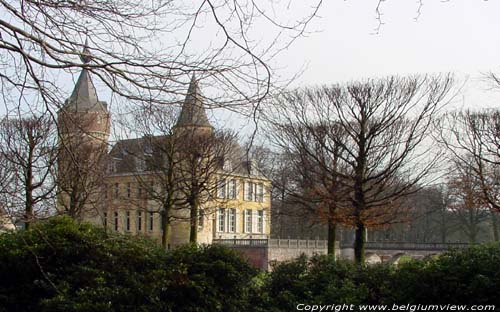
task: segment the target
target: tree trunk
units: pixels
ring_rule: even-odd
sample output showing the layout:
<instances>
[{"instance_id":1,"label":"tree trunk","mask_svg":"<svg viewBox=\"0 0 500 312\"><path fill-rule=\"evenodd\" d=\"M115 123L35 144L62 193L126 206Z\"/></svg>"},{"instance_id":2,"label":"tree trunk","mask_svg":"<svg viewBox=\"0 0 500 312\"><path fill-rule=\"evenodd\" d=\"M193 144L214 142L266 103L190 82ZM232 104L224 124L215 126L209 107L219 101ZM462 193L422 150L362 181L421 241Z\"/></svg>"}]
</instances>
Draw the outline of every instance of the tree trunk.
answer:
<instances>
[{"instance_id":1,"label":"tree trunk","mask_svg":"<svg viewBox=\"0 0 500 312\"><path fill-rule=\"evenodd\" d=\"M334 255L335 257L335 253L336 233L336 223L330 218L329 217L328 224L328 232L327 251L328 255Z\"/></svg>"},{"instance_id":2,"label":"tree trunk","mask_svg":"<svg viewBox=\"0 0 500 312\"><path fill-rule=\"evenodd\" d=\"M361 221L359 224L358 222L355 232L354 253L354 259L356 264L361 265L359 264L364 264L365 260L365 250L366 234L366 230L365 226Z\"/></svg>"},{"instance_id":3,"label":"tree trunk","mask_svg":"<svg viewBox=\"0 0 500 312\"><path fill-rule=\"evenodd\" d=\"M192 243L197 243L198 233L198 224L199 202L196 196L191 202L190 221L190 235L189 242Z\"/></svg>"},{"instance_id":4,"label":"tree trunk","mask_svg":"<svg viewBox=\"0 0 500 312\"><path fill-rule=\"evenodd\" d=\"M499 235L498 222L497 218L496 213L495 211L491 211L491 218L493 234L494 241L498 241L500 240Z\"/></svg>"},{"instance_id":5,"label":"tree trunk","mask_svg":"<svg viewBox=\"0 0 500 312\"><path fill-rule=\"evenodd\" d=\"M171 226L170 221L170 215L169 210L171 210L167 208L161 213L162 221L162 247L167 250L170 249L170 244L169 246L170 240L170 230Z\"/></svg>"}]
</instances>

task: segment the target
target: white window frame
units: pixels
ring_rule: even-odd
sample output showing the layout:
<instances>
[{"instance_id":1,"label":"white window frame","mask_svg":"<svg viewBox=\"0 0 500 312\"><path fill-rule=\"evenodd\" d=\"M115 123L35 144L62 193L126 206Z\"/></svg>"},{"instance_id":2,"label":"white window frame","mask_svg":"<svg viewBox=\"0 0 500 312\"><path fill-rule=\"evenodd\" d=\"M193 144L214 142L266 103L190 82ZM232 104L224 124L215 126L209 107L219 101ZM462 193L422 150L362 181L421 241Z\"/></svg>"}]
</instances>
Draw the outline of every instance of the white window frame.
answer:
<instances>
[{"instance_id":1,"label":"white window frame","mask_svg":"<svg viewBox=\"0 0 500 312\"><path fill-rule=\"evenodd\" d=\"M224 208L220 208L218 209L217 222L217 232L225 232L226 226L226 209Z\"/></svg>"},{"instance_id":2,"label":"white window frame","mask_svg":"<svg viewBox=\"0 0 500 312\"><path fill-rule=\"evenodd\" d=\"M217 197L222 199L226 198L227 194L226 187L227 189L227 183L226 179L218 179L217 184Z\"/></svg>"},{"instance_id":3,"label":"white window frame","mask_svg":"<svg viewBox=\"0 0 500 312\"><path fill-rule=\"evenodd\" d=\"M119 230L119 214L116 210L114 213L114 230L117 231Z\"/></svg>"},{"instance_id":4,"label":"white window frame","mask_svg":"<svg viewBox=\"0 0 500 312\"><path fill-rule=\"evenodd\" d=\"M245 212L245 233L252 233L253 231L253 210L249 209L246 209Z\"/></svg>"},{"instance_id":5,"label":"white window frame","mask_svg":"<svg viewBox=\"0 0 500 312\"><path fill-rule=\"evenodd\" d=\"M149 211L148 222L148 231L153 232L154 230L154 213L153 211Z\"/></svg>"},{"instance_id":6,"label":"white window frame","mask_svg":"<svg viewBox=\"0 0 500 312\"><path fill-rule=\"evenodd\" d=\"M227 195L229 199L237 199L237 184L236 179L230 179L227 184Z\"/></svg>"},{"instance_id":7,"label":"white window frame","mask_svg":"<svg viewBox=\"0 0 500 312\"><path fill-rule=\"evenodd\" d=\"M263 202L264 200L264 185L261 181L260 183L256 183L256 201L259 202Z\"/></svg>"},{"instance_id":8,"label":"white window frame","mask_svg":"<svg viewBox=\"0 0 500 312\"><path fill-rule=\"evenodd\" d=\"M244 199L247 201L254 201L255 195L255 183L253 182L245 182L245 192Z\"/></svg>"},{"instance_id":9,"label":"white window frame","mask_svg":"<svg viewBox=\"0 0 500 312\"><path fill-rule=\"evenodd\" d=\"M138 210L140 211L137 211L137 222L136 224L137 232L141 232L142 230L142 211Z\"/></svg>"},{"instance_id":10,"label":"white window frame","mask_svg":"<svg viewBox=\"0 0 500 312\"><path fill-rule=\"evenodd\" d=\"M258 210L257 213L257 232L260 233L264 233L264 210Z\"/></svg>"},{"instance_id":11,"label":"white window frame","mask_svg":"<svg viewBox=\"0 0 500 312\"><path fill-rule=\"evenodd\" d=\"M131 230L130 213L130 211L126 211L125 218L125 230L128 232L132 231Z\"/></svg>"},{"instance_id":12,"label":"white window frame","mask_svg":"<svg viewBox=\"0 0 500 312\"><path fill-rule=\"evenodd\" d=\"M228 232L235 233L236 231L236 210L235 208L231 208L230 210L229 208L228 225Z\"/></svg>"}]
</instances>

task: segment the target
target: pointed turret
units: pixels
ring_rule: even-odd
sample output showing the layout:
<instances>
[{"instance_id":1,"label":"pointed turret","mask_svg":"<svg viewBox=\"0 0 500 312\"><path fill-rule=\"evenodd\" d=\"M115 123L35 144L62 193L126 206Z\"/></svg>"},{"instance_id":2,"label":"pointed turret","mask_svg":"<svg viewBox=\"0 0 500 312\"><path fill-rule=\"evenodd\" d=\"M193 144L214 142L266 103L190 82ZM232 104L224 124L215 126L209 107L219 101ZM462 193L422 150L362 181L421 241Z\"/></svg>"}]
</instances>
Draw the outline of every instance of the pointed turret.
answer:
<instances>
[{"instance_id":1,"label":"pointed turret","mask_svg":"<svg viewBox=\"0 0 500 312\"><path fill-rule=\"evenodd\" d=\"M86 68L83 68L72 93L65 103L65 108L74 111L98 111L107 112L107 104L98 100L97 93L89 72ZM80 56L80 58L84 64L88 64L92 59L86 40L84 48Z\"/></svg>"},{"instance_id":2,"label":"pointed turret","mask_svg":"<svg viewBox=\"0 0 500 312\"><path fill-rule=\"evenodd\" d=\"M198 82L196 79L195 74L193 74L184 103L183 104L181 112L176 123L176 127L192 127L213 128L208 119L206 112L204 108L203 99L200 93Z\"/></svg>"}]
</instances>

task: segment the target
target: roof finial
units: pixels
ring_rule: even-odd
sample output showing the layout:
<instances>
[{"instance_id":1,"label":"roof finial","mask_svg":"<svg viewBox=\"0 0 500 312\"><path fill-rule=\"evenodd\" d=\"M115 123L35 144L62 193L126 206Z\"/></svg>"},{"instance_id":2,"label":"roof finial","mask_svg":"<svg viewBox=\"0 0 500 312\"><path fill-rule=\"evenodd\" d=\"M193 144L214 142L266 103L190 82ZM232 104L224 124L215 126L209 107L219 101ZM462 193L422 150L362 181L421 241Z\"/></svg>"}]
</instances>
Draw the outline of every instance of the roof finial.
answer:
<instances>
[{"instance_id":1,"label":"roof finial","mask_svg":"<svg viewBox=\"0 0 500 312\"><path fill-rule=\"evenodd\" d=\"M88 48L88 37L87 35L84 45L84 47L80 56L81 61L85 64L87 64L92 60L92 56Z\"/></svg>"}]
</instances>

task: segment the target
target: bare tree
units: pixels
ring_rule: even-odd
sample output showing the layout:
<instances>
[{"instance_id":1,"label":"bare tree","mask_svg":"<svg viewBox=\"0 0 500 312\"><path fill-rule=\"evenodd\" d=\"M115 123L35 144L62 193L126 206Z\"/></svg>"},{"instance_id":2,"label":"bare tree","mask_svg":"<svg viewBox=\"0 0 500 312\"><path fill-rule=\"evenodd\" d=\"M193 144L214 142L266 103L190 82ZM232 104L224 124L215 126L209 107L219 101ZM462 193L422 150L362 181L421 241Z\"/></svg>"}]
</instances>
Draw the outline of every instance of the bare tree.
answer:
<instances>
[{"instance_id":1,"label":"bare tree","mask_svg":"<svg viewBox=\"0 0 500 312\"><path fill-rule=\"evenodd\" d=\"M112 90L115 100L122 98L127 102L171 104L184 87L183 78L187 72L203 72L208 84L219 86L219 93L207 98L207 105L248 107L250 112L270 90L272 70L268 61L306 32L306 27L316 14L321 1L313 5L271 1L227 1L207 0L198 3L170 0L166 1L112 0L105 3L93 0L82 2L32 1L0 1L2 16L0 23L0 83L4 102L11 108L21 105L54 110L62 107L62 100L66 98L61 76L85 68ZM272 13L293 8L286 6L301 6L303 15L292 18L288 15L279 16ZM265 40L261 40L261 29L265 29L270 36ZM78 59L82 52L87 61L82 64Z\"/></svg>"},{"instance_id":2,"label":"bare tree","mask_svg":"<svg viewBox=\"0 0 500 312\"><path fill-rule=\"evenodd\" d=\"M288 176L285 183L276 183L275 188L282 188L281 192L289 205L300 206L305 213L316 215L317 221L327 224L328 253L333 254L335 250L336 232L336 225L342 217L339 209L343 204L345 189L338 172L344 171L340 162L341 150L338 142L346 139L340 128L335 123L329 124L273 124L273 131L269 131L272 141L278 145L286 156ZM339 141L330 140L330 136L335 136Z\"/></svg>"},{"instance_id":3,"label":"bare tree","mask_svg":"<svg viewBox=\"0 0 500 312\"><path fill-rule=\"evenodd\" d=\"M35 219L46 215L49 211L52 201L55 197L55 184L54 173L56 157L56 136L54 123L46 116L27 118L11 118L5 117L0 124L0 152L2 159L3 186L1 191L5 201L8 205L9 213L21 213L21 219L28 228Z\"/></svg>"},{"instance_id":4,"label":"bare tree","mask_svg":"<svg viewBox=\"0 0 500 312\"><path fill-rule=\"evenodd\" d=\"M465 110L467 111L449 113L444 116L437 125L439 132L439 141L446 146L451 158L462 167L467 167L468 169L480 186L481 194L475 194L481 196L489 205L492 227L495 240L499 240L499 229L497 215L500 211L500 186L498 182L500 178L500 131L500 112L497 110L489 110L475 111Z\"/></svg>"},{"instance_id":5,"label":"bare tree","mask_svg":"<svg viewBox=\"0 0 500 312\"><path fill-rule=\"evenodd\" d=\"M448 188L450 195L450 200L448 207L456 216L468 238L470 243L476 243L478 234L480 230L480 224L488 217L489 213L488 204L483 195L481 184L478 178L474 173L472 167L459 161L454 164L453 172L448 179Z\"/></svg>"},{"instance_id":6,"label":"bare tree","mask_svg":"<svg viewBox=\"0 0 500 312\"><path fill-rule=\"evenodd\" d=\"M143 196L156 203L158 208L156 212L160 214L162 219L162 246L168 249L170 242L171 221L184 219L179 212L183 207L184 199L179 196L180 184L176 173L180 168L182 160L176 156L180 143L174 134L174 130L178 110L173 107L165 107L151 106L135 112L131 131L140 135L140 139L132 140L136 146L122 146L118 149L127 149L128 156L145 163L145 170L132 170L140 189L144 191ZM140 197L136 205L141 207ZM126 144L122 141L117 144Z\"/></svg>"},{"instance_id":7,"label":"bare tree","mask_svg":"<svg viewBox=\"0 0 500 312\"><path fill-rule=\"evenodd\" d=\"M181 160L180 169L176 172L176 177L180 192L185 201L185 207L189 208L190 214L189 218L190 222L190 242L196 243L197 239L200 208L206 203L214 199L217 191L219 181L224 180L224 175L229 173L223 171L224 162L229 158L234 147L236 136L232 131L190 128L177 129L174 135L179 143L176 155ZM206 209L202 213L206 215L213 212Z\"/></svg>"},{"instance_id":8,"label":"bare tree","mask_svg":"<svg viewBox=\"0 0 500 312\"><path fill-rule=\"evenodd\" d=\"M298 90L286 93L274 101L273 113L269 117L272 126L284 132L287 128L308 130L311 147L308 151L309 156L314 156L315 166L321 167L317 151L326 151L331 159L338 157L338 169L334 171L345 188L346 204L342 211L344 223L355 227L355 260L359 263L364 262L364 248L367 228L398 222L406 208L403 200L405 196L418 190L436 163L437 157L426 144L432 119L445 102L452 87L453 80L450 75L430 77L391 77L380 80L372 80L340 86ZM311 130L320 128L328 129L324 134L326 140Z\"/></svg>"}]
</instances>

